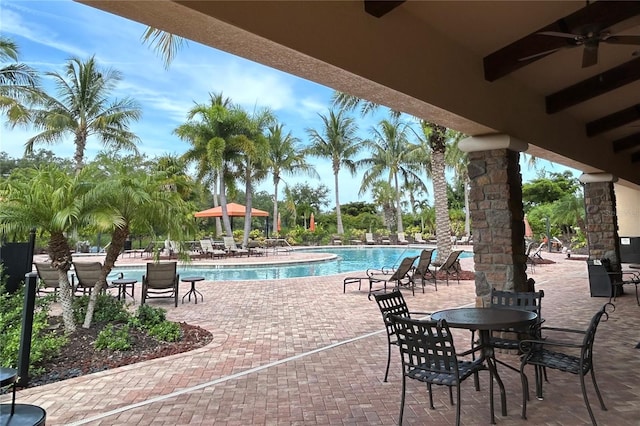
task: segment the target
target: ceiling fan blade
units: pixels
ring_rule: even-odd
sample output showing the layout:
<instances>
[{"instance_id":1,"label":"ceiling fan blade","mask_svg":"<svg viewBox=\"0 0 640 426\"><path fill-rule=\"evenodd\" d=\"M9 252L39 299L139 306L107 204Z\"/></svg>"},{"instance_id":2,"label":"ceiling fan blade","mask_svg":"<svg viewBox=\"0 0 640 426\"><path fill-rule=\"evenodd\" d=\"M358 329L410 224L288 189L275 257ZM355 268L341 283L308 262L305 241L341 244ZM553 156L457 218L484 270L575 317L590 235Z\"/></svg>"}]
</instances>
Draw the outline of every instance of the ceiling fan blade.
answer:
<instances>
[{"instance_id":1,"label":"ceiling fan blade","mask_svg":"<svg viewBox=\"0 0 640 426\"><path fill-rule=\"evenodd\" d=\"M542 31L544 32L539 32L535 34L542 35L556 37L566 38L575 40L576 41L582 38L583 36L576 34L560 32L552 31Z\"/></svg>"},{"instance_id":2,"label":"ceiling fan blade","mask_svg":"<svg viewBox=\"0 0 640 426\"><path fill-rule=\"evenodd\" d=\"M622 35L617 36L610 36L602 40L605 42L613 44L634 45L640 45L640 36L634 36L630 35L628 36Z\"/></svg>"},{"instance_id":3,"label":"ceiling fan blade","mask_svg":"<svg viewBox=\"0 0 640 426\"><path fill-rule=\"evenodd\" d=\"M597 44L594 46L585 46L583 52L582 65L582 69L590 66L596 65L598 61L598 46Z\"/></svg>"},{"instance_id":4,"label":"ceiling fan blade","mask_svg":"<svg viewBox=\"0 0 640 426\"><path fill-rule=\"evenodd\" d=\"M534 59L540 59L545 56L549 55L557 51L564 49L564 47L562 48L558 48L541 52L521 58L518 59L518 61L526 61ZM569 47L573 47L571 46L566 46Z\"/></svg>"}]
</instances>

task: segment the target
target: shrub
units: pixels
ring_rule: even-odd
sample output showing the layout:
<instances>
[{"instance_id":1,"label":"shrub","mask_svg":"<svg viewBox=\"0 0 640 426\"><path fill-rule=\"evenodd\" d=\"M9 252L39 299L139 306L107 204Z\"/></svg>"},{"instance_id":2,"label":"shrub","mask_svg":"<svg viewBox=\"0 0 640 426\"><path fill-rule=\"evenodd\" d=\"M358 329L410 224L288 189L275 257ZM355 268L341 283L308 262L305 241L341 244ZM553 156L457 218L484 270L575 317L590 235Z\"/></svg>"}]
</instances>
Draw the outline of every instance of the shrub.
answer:
<instances>
[{"instance_id":1,"label":"shrub","mask_svg":"<svg viewBox=\"0 0 640 426\"><path fill-rule=\"evenodd\" d=\"M126 322L130 319L130 314L126 309L124 301L120 301L113 297L107 294L99 294L97 298L93 319L97 323L122 322ZM77 323L82 323L84 320L89 300L89 296L83 296L79 297L75 297L73 301L73 308L74 318Z\"/></svg>"},{"instance_id":2,"label":"shrub","mask_svg":"<svg viewBox=\"0 0 640 426\"><path fill-rule=\"evenodd\" d=\"M181 336L181 328L178 323L167 321L155 325L148 329L148 333L152 336L160 340L168 342L174 342L180 340Z\"/></svg>"},{"instance_id":3,"label":"shrub","mask_svg":"<svg viewBox=\"0 0 640 426\"><path fill-rule=\"evenodd\" d=\"M12 295L6 292L4 285L0 282L0 365L4 367L13 368L17 367L24 300L24 286L19 287ZM67 340L64 336L57 336L49 327L49 306L52 296L36 298L32 329L32 336L29 366L30 370L37 372L37 365L42 362L56 355Z\"/></svg>"},{"instance_id":4,"label":"shrub","mask_svg":"<svg viewBox=\"0 0 640 426\"><path fill-rule=\"evenodd\" d=\"M125 351L130 349L132 345L130 335L130 329L128 325L115 326L111 324L109 324L100 332L94 344L95 348L99 350L108 349L118 351Z\"/></svg>"},{"instance_id":5,"label":"shrub","mask_svg":"<svg viewBox=\"0 0 640 426\"><path fill-rule=\"evenodd\" d=\"M145 331L150 335L162 341L171 342L178 341L181 337L181 328L179 324L166 320L166 311L161 308L154 307L147 305L140 305L135 316L130 319L129 324Z\"/></svg>"}]
</instances>

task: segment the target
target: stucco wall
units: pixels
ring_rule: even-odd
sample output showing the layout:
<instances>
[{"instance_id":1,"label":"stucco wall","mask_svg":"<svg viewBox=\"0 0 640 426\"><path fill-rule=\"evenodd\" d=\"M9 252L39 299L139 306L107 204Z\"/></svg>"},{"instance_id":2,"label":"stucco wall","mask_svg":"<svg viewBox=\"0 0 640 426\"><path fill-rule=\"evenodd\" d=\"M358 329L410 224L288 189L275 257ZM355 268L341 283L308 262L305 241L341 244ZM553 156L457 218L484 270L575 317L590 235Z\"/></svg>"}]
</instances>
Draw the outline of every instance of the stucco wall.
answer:
<instances>
[{"instance_id":1,"label":"stucco wall","mask_svg":"<svg viewBox=\"0 0 640 426\"><path fill-rule=\"evenodd\" d=\"M621 237L640 237L640 191L624 186L615 183L614 187L616 198L618 225L618 232Z\"/></svg>"}]
</instances>

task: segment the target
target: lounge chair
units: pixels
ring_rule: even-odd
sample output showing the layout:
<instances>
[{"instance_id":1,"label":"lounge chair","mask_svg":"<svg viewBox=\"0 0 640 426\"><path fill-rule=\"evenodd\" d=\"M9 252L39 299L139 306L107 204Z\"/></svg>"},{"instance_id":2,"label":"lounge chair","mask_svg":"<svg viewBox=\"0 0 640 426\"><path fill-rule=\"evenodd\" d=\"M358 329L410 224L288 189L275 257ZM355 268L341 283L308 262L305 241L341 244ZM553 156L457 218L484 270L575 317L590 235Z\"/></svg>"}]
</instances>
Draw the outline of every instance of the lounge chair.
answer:
<instances>
[{"instance_id":1,"label":"lounge chair","mask_svg":"<svg viewBox=\"0 0 640 426\"><path fill-rule=\"evenodd\" d=\"M343 244L342 237L343 236L337 235L333 235L331 239L331 244L334 245L341 245Z\"/></svg>"},{"instance_id":2,"label":"lounge chair","mask_svg":"<svg viewBox=\"0 0 640 426\"><path fill-rule=\"evenodd\" d=\"M531 242L529 243L528 243L525 251L526 261L526 265L531 265L531 272L535 274L535 268L536 262L531 253L535 244L535 243Z\"/></svg>"},{"instance_id":3,"label":"lounge chair","mask_svg":"<svg viewBox=\"0 0 640 426\"><path fill-rule=\"evenodd\" d=\"M432 279L435 287L435 291L437 291L437 283L436 276L433 270L430 269L430 267L432 260L433 249L423 249L421 253L419 258L418 263L415 268L412 275L412 279L415 286L415 281L419 279L421 282L423 292L424 294L424 288L427 281Z\"/></svg>"},{"instance_id":4,"label":"lounge chair","mask_svg":"<svg viewBox=\"0 0 640 426\"><path fill-rule=\"evenodd\" d=\"M389 236L384 236L384 235L380 237L380 244L388 245L392 244L391 243Z\"/></svg>"},{"instance_id":5,"label":"lounge chair","mask_svg":"<svg viewBox=\"0 0 640 426\"><path fill-rule=\"evenodd\" d=\"M87 294L91 295L93 289L100 278L102 271L102 264L99 262L73 262L74 272L72 276L72 283L76 293L77 292L81 291L83 295ZM110 285L106 284L108 288ZM102 289L106 291L106 288Z\"/></svg>"},{"instance_id":6,"label":"lounge chair","mask_svg":"<svg viewBox=\"0 0 640 426\"><path fill-rule=\"evenodd\" d=\"M369 245L373 245L376 244L372 233L365 233L365 244Z\"/></svg>"},{"instance_id":7,"label":"lounge chair","mask_svg":"<svg viewBox=\"0 0 640 426\"><path fill-rule=\"evenodd\" d=\"M212 257L210 258L218 257L222 257L226 256L227 252L220 249L214 248L212 243L210 239L200 239L200 247L205 257Z\"/></svg>"},{"instance_id":8,"label":"lounge chair","mask_svg":"<svg viewBox=\"0 0 640 426\"><path fill-rule=\"evenodd\" d=\"M146 273L142 278L142 297L141 304L145 304L146 299L159 298L170 298L174 299L174 306L177 307L178 303L178 290L179 276L176 272L177 262L169 262L167 263L147 263L147 268Z\"/></svg>"},{"instance_id":9,"label":"lounge chair","mask_svg":"<svg viewBox=\"0 0 640 426\"><path fill-rule=\"evenodd\" d=\"M385 293L387 288L387 283L395 283L395 287L398 288L405 286L412 288L412 294L415 295L415 286L411 277L410 272L413 265L418 256L412 257L405 257L400 263L397 269L393 270L384 268L380 270L368 270L367 274L369 277L369 299L373 291L373 285L377 283L383 283L384 285L383 289L375 290L377 291L384 290Z\"/></svg>"},{"instance_id":10,"label":"lounge chair","mask_svg":"<svg viewBox=\"0 0 640 426\"><path fill-rule=\"evenodd\" d=\"M233 237L223 237L224 244L228 254L233 256L238 255L236 256L241 256L245 253L249 257L249 250L242 248L237 247L237 246Z\"/></svg>"},{"instance_id":11,"label":"lounge chair","mask_svg":"<svg viewBox=\"0 0 640 426\"><path fill-rule=\"evenodd\" d=\"M542 250L547 244L548 243L542 242L537 248L531 256L530 256L534 262L536 262L535 258L542 260L544 260L541 255Z\"/></svg>"},{"instance_id":12,"label":"lounge chair","mask_svg":"<svg viewBox=\"0 0 640 426\"><path fill-rule=\"evenodd\" d=\"M36 262L34 264L39 278L41 282L41 286L38 286L37 293L53 293L56 300L57 294L59 287L59 273L57 269L53 268L49 262Z\"/></svg>"},{"instance_id":13,"label":"lounge chair","mask_svg":"<svg viewBox=\"0 0 640 426\"><path fill-rule=\"evenodd\" d=\"M422 233L415 233L414 235L414 239L416 243L422 244L426 244L428 242L422 238Z\"/></svg>"},{"instance_id":14,"label":"lounge chair","mask_svg":"<svg viewBox=\"0 0 640 426\"><path fill-rule=\"evenodd\" d=\"M459 278L460 268L458 259L463 250L453 250L449 255L446 260L442 263L438 262L432 262L435 268L434 275L437 276L438 272L444 272L445 274L447 286L448 286L448 282L449 276L455 277L459 284Z\"/></svg>"},{"instance_id":15,"label":"lounge chair","mask_svg":"<svg viewBox=\"0 0 640 426\"><path fill-rule=\"evenodd\" d=\"M405 233L403 232L399 232L397 235L397 240L398 244L402 245L406 245L410 243L409 242L405 237Z\"/></svg>"}]
</instances>

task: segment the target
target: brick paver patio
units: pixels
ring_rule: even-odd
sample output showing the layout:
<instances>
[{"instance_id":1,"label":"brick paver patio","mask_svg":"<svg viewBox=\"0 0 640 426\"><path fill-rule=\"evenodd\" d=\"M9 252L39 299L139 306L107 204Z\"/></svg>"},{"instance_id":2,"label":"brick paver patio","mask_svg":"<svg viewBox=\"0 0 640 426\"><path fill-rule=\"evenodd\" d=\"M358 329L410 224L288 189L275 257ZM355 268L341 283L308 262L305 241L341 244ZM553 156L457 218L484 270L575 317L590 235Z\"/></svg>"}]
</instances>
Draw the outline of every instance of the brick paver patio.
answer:
<instances>
[{"instance_id":1,"label":"brick paver patio","mask_svg":"<svg viewBox=\"0 0 640 426\"><path fill-rule=\"evenodd\" d=\"M169 319L198 325L211 331L215 339L208 346L189 352L17 392L18 402L38 404L47 410L47 425L211 425L371 424L392 425L398 422L401 382L399 354L393 351L388 383L383 382L387 345L378 306L352 284L343 295L342 278L353 274L268 281L200 282L197 287L204 295L204 303L172 305L171 301L156 300L149 303L167 308ZM608 411L601 410L589 379L586 385L596 418L601 425L640 425L640 349L634 348L640 341L640 310L630 289L616 301L616 311L599 327L595 347L596 374ZM589 297L586 261L566 260L562 254L543 254L558 263L537 266L531 275L536 281L536 289L544 289L543 312L546 324L585 329L589 319L608 299ZM522 392L519 374L498 366L507 391L508 417L501 417L496 390L496 422L501 425L578 425L590 423L577 376L549 370L544 401L533 398L528 405L528 421L520 418ZM408 385L404 424L454 424L456 408L449 406L447 388L434 387L435 410L429 409L426 385L411 381ZM442 283L436 293L431 285L414 297L404 292L411 310L428 311L474 304L475 290L473 281L452 282L448 287ZM481 392L475 392L472 380L462 385L462 424L489 424L488 373L481 374ZM469 347L469 331L455 330L458 350ZM472 269L472 259L462 259L464 269ZM502 358L517 363L516 355L499 354ZM181 284L180 295L187 292L189 284ZM534 396L533 377L530 371L530 391Z\"/></svg>"}]
</instances>

